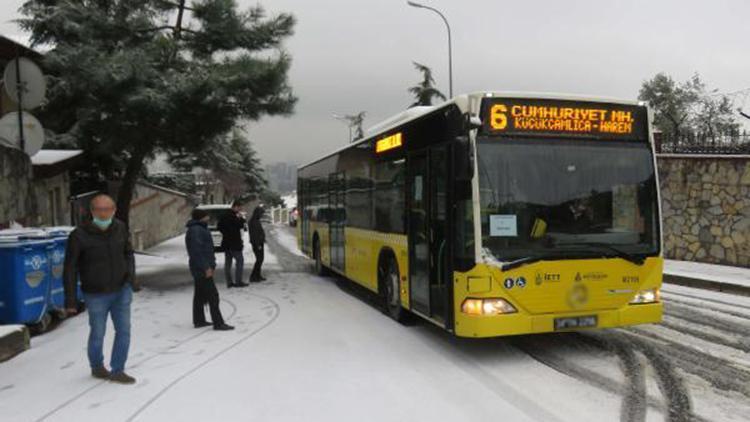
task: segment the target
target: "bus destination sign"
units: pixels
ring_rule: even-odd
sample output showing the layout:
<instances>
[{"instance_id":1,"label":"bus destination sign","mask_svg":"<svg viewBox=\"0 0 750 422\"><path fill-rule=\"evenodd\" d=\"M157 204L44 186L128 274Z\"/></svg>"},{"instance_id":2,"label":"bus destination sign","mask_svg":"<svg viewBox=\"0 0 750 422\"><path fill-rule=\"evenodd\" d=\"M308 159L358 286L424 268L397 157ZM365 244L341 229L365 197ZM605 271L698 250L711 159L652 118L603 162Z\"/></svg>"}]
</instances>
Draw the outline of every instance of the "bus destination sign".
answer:
<instances>
[{"instance_id":1,"label":"bus destination sign","mask_svg":"<svg viewBox=\"0 0 750 422\"><path fill-rule=\"evenodd\" d=\"M485 132L494 135L516 136L520 135L537 136L554 136L600 138L612 139L647 140L646 125L647 116L645 107L632 105L591 102L539 99L501 98L488 98L483 101L482 116Z\"/></svg>"}]
</instances>

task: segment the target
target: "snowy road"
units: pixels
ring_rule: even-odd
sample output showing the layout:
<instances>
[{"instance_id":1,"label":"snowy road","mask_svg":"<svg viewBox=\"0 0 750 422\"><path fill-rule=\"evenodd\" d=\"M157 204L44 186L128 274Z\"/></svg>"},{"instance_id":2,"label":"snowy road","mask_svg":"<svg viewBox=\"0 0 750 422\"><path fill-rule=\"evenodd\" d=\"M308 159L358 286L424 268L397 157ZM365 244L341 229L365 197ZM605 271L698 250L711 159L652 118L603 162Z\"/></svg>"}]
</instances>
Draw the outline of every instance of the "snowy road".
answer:
<instances>
[{"instance_id":1,"label":"snowy road","mask_svg":"<svg viewBox=\"0 0 750 422\"><path fill-rule=\"evenodd\" d=\"M248 288L227 290L223 286L223 271L217 271L223 311L237 331L226 333L193 329L190 317L192 288L181 238L173 239L138 257L139 273L146 288L136 295L133 310L133 340L128 370L139 379L135 386L114 385L90 379L85 356L86 315L69 319L54 331L32 339L32 349L0 365L0 418L4 421L66 420L155 421L175 420L258 421L463 421L467 420L542 421L631 421L694 420L747 421L750 408L750 298L674 286L665 286L666 316L663 324L629 329L483 340L457 339L425 322L403 327L384 316L365 293L343 281L311 276L309 262L294 251L294 243L288 228L272 228L266 266L268 281ZM248 249L246 262L253 263Z\"/></svg>"}]
</instances>

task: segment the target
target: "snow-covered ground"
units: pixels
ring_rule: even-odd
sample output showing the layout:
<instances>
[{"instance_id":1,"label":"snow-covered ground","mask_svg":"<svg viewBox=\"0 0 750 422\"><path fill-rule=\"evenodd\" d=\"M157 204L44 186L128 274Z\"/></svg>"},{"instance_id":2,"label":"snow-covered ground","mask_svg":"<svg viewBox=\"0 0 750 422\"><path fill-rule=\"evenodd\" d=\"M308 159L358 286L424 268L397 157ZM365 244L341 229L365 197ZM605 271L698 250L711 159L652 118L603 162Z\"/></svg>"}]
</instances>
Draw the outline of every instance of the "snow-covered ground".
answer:
<instances>
[{"instance_id":1,"label":"snow-covered ground","mask_svg":"<svg viewBox=\"0 0 750 422\"><path fill-rule=\"evenodd\" d=\"M746 268L686 261L669 260L665 260L664 271L665 273L679 276L704 280L708 280L722 283L733 284L750 288L750 268Z\"/></svg>"},{"instance_id":2,"label":"snow-covered ground","mask_svg":"<svg viewBox=\"0 0 750 422\"><path fill-rule=\"evenodd\" d=\"M217 276L225 318L238 329L229 333L191 327L192 282L187 269L182 237L172 239L137 257L139 275L146 288L135 295L133 307L133 341L127 370L139 380L135 386L121 386L91 379L85 358L86 314L67 320L51 333L32 338L32 349L0 365L0 419L4 421L62 420L223 421L459 421L471 420L550 421L664 420L667 414L714 420L747 420L750 393L742 383L750 377L747 336L750 299L677 286L665 286L665 299L673 301L667 308L665 324L634 329L483 340L457 339L425 322L405 327L384 316L366 295L346 282L310 275L308 259L301 257L289 227L270 228L265 270L268 281L242 289L225 289L220 255ZM246 248L246 275L254 260ZM111 345L111 329L105 345Z\"/></svg>"},{"instance_id":3,"label":"snow-covered ground","mask_svg":"<svg viewBox=\"0 0 750 422\"><path fill-rule=\"evenodd\" d=\"M15 332L23 330L24 327L21 325L16 325L10 324L12 325L0 325L0 337L2 337L10 334Z\"/></svg>"}]
</instances>

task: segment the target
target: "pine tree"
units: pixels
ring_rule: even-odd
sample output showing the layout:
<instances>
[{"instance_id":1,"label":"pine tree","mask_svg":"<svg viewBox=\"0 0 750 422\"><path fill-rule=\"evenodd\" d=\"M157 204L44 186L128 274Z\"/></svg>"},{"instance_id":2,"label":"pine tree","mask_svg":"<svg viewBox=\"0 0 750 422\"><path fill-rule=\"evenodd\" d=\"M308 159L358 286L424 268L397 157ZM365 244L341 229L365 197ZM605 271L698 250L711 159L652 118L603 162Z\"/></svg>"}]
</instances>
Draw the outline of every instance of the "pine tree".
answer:
<instances>
[{"instance_id":1,"label":"pine tree","mask_svg":"<svg viewBox=\"0 0 750 422\"><path fill-rule=\"evenodd\" d=\"M434 98L446 100L445 95L436 88L434 79L430 68L422 64L413 61L414 66L422 75L422 81L407 90L415 96L415 102L409 107L420 106L431 106Z\"/></svg>"},{"instance_id":2,"label":"pine tree","mask_svg":"<svg viewBox=\"0 0 750 422\"><path fill-rule=\"evenodd\" d=\"M45 56L44 66L51 75L45 117L52 130L72 135L99 167L113 174L122 173L122 183L117 197L118 217L127 222L134 187L144 168L143 162L158 153L179 150L189 152L201 151L234 128L238 120L256 120L265 115L286 115L292 112L296 100L286 80L291 58L282 50L282 42L293 33L294 19L289 13L268 17L260 5L241 13L235 0L195 0L188 6L185 0L29 0L20 9L26 18L20 20L22 27L31 32L33 43L51 44L55 47Z\"/></svg>"},{"instance_id":3,"label":"pine tree","mask_svg":"<svg viewBox=\"0 0 750 422\"><path fill-rule=\"evenodd\" d=\"M197 168L209 170L228 188L229 193L238 198L246 197L250 194L258 194L266 188L267 182L263 174L260 160L243 130L235 127L230 133L220 137L204 149L196 153L173 153L169 155L168 162L177 170L183 172L189 172Z\"/></svg>"}]
</instances>

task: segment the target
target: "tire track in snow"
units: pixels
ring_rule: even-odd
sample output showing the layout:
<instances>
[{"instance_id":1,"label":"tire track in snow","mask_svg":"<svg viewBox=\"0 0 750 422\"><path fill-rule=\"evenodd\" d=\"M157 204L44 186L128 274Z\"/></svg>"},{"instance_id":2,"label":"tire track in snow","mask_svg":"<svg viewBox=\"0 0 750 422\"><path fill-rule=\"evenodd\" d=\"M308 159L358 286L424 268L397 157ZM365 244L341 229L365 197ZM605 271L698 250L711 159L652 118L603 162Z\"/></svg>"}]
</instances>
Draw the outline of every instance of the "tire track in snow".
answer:
<instances>
[{"instance_id":1,"label":"tire track in snow","mask_svg":"<svg viewBox=\"0 0 750 422\"><path fill-rule=\"evenodd\" d=\"M736 322L711 316L688 307L675 304L669 304L665 310L667 315L701 325L707 326L721 331L740 336L743 338L750 338L750 329L747 325L743 325Z\"/></svg>"},{"instance_id":2,"label":"tire track in snow","mask_svg":"<svg viewBox=\"0 0 750 422\"><path fill-rule=\"evenodd\" d=\"M676 304L685 307L693 308L698 305L702 309L713 311L718 313L723 314L729 315L737 318L746 319L750 320L750 313L746 313L738 312L727 307L720 307L704 303L698 303L672 298L666 298L665 302L668 304Z\"/></svg>"},{"instance_id":3,"label":"tire track in snow","mask_svg":"<svg viewBox=\"0 0 750 422\"><path fill-rule=\"evenodd\" d=\"M430 324L426 324L427 329L438 334L435 338L439 340L439 347L433 347L433 350L443 356L459 369L509 405L523 413L533 420L549 422L564 422L561 418L540 405L536 397L532 397L516 385L489 371L479 363L477 357L472 350L467 350L471 345L470 339L450 338L442 329ZM490 351L483 349L487 344L479 345L480 350Z\"/></svg>"},{"instance_id":4,"label":"tire track in snow","mask_svg":"<svg viewBox=\"0 0 750 422\"><path fill-rule=\"evenodd\" d=\"M718 299L703 297L689 294L685 293L680 293L667 290L665 293L667 295L673 295L702 301L732 307L750 310L750 306L746 305L729 302Z\"/></svg>"},{"instance_id":5,"label":"tire track in snow","mask_svg":"<svg viewBox=\"0 0 750 422\"><path fill-rule=\"evenodd\" d=\"M544 365L602 390L622 397L620 417L621 422L639 422L645 420L647 407L653 407L661 410L665 408L656 399L646 396L645 376L635 353L622 345L619 341L604 340L600 337L585 336L579 333L565 333L557 338L570 345L578 347L584 344L597 350L613 353L618 357L618 361L626 382L622 383L597 372L584 367L562 357L550 352L550 344L541 344L537 336L525 338L516 338L513 342L516 347ZM569 341L574 338L579 340L576 342Z\"/></svg>"},{"instance_id":6,"label":"tire track in snow","mask_svg":"<svg viewBox=\"0 0 750 422\"><path fill-rule=\"evenodd\" d=\"M599 333L589 332L572 332L564 341L579 348L581 344L586 344L594 349L616 354L626 382L622 383L548 351L557 348L549 343L541 344L536 340L523 338L515 339L517 347L539 362L557 371L587 383L606 392L622 396L621 421L645 421L647 409L655 409L665 415L667 421L674 422L690 421L703 422L708 420L694 414L687 389L664 354L649 346L625 337L619 330ZM645 383L646 377L636 350L645 357L655 371L663 401L648 394ZM572 342L571 338L577 338L578 342Z\"/></svg>"},{"instance_id":7,"label":"tire track in snow","mask_svg":"<svg viewBox=\"0 0 750 422\"><path fill-rule=\"evenodd\" d=\"M726 338L722 336L710 333L691 327L666 320L665 320L660 323L661 326L693 337L707 342L724 346L748 353L750 353L750 342L742 338L736 340ZM679 317L669 315L671 318L680 319Z\"/></svg>"},{"instance_id":8,"label":"tire track in snow","mask_svg":"<svg viewBox=\"0 0 750 422\"><path fill-rule=\"evenodd\" d=\"M129 366L132 369L140 366L158 357L166 355L170 353L175 349L196 339L211 331L210 329L205 329L169 346L164 349L149 356ZM107 380L102 380L78 393L35 420L37 422L43 421L72 404L94 390L108 382ZM230 320L237 312L237 308L231 301L224 299L219 299L223 302L229 305L232 309L226 320Z\"/></svg>"},{"instance_id":9,"label":"tire track in snow","mask_svg":"<svg viewBox=\"0 0 750 422\"><path fill-rule=\"evenodd\" d=\"M702 378L720 390L731 390L742 394L750 398L750 371L739 368L732 362L712 355L695 348L677 342L662 335L636 328L631 328L620 331L635 340L651 345L654 348L663 348L681 369Z\"/></svg>"},{"instance_id":10,"label":"tire track in snow","mask_svg":"<svg viewBox=\"0 0 750 422\"><path fill-rule=\"evenodd\" d=\"M273 227L269 230L272 235L267 237L267 243L272 252L277 258L283 272L298 272L309 273L312 268L312 261L305 257L293 253L283 246L276 238L276 231L287 230L285 227Z\"/></svg>"},{"instance_id":11,"label":"tire track in snow","mask_svg":"<svg viewBox=\"0 0 750 422\"><path fill-rule=\"evenodd\" d=\"M202 368L243 343L262 331L266 328L274 323L280 314L280 307L278 303L266 296L254 293L247 293L248 295L263 299L272 305L274 312L271 318L259 327L247 334L228 346L206 359L180 376L175 379L163 388L125 420L129 422L134 420L147 409L172 388L182 381Z\"/></svg>"},{"instance_id":12,"label":"tire track in snow","mask_svg":"<svg viewBox=\"0 0 750 422\"><path fill-rule=\"evenodd\" d=\"M625 331L620 330L620 333L628 337L628 342L635 344L638 348L648 359L650 364L655 370L660 391L666 402L667 407L666 420L670 422L691 422L697 420L696 416L693 412L690 397L686 387L670 362L652 343L644 340Z\"/></svg>"},{"instance_id":13,"label":"tire track in snow","mask_svg":"<svg viewBox=\"0 0 750 422\"><path fill-rule=\"evenodd\" d=\"M621 370L626 381L622 392L623 398L621 409L621 422L628 422L645 421L647 408L647 402L646 379L643 368L636 354L633 349L619 339L613 336L606 337L604 336L578 333L578 337L584 342L592 345L602 350L607 350L617 355Z\"/></svg>"}]
</instances>

